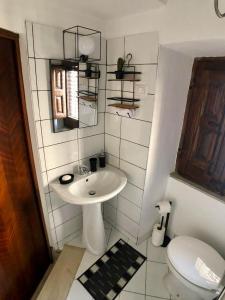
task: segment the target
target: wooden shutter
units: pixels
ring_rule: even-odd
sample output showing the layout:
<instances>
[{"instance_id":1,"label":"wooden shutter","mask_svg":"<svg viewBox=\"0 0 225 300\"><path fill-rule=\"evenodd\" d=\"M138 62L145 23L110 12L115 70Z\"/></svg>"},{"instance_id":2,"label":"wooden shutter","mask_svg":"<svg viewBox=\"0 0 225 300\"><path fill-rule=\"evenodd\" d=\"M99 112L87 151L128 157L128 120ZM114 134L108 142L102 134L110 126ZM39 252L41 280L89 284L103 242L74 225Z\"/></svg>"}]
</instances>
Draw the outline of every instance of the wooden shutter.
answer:
<instances>
[{"instance_id":1,"label":"wooden shutter","mask_svg":"<svg viewBox=\"0 0 225 300\"><path fill-rule=\"evenodd\" d=\"M181 141L180 149L177 160L177 171L185 177L212 190L223 194L225 190L225 128L225 60L219 59L201 59L195 61L192 79L190 87Z\"/></svg>"},{"instance_id":2,"label":"wooden shutter","mask_svg":"<svg viewBox=\"0 0 225 300\"><path fill-rule=\"evenodd\" d=\"M56 119L63 119L67 117L66 93L66 81L65 70L63 67L59 66L52 66L51 70L52 86L52 92L53 112L53 117Z\"/></svg>"}]
</instances>

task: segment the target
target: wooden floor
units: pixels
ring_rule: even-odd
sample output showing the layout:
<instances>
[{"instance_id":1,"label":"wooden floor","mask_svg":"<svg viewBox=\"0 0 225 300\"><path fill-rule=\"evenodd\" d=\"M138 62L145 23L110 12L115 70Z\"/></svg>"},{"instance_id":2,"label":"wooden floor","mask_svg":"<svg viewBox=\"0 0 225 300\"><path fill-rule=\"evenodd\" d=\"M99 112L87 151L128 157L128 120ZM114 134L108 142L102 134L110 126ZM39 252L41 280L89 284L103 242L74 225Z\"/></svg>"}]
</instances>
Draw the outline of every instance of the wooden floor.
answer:
<instances>
[{"instance_id":1,"label":"wooden floor","mask_svg":"<svg viewBox=\"0 0 225 300\"><path fill-rule=\"evenodd\" d=\"M67 245L65 245L61 253L44 284L38 296L31 298L38 300L64 300L66 299L73 281L83 256L85 249Z\"/></svg>"}]
</instances>

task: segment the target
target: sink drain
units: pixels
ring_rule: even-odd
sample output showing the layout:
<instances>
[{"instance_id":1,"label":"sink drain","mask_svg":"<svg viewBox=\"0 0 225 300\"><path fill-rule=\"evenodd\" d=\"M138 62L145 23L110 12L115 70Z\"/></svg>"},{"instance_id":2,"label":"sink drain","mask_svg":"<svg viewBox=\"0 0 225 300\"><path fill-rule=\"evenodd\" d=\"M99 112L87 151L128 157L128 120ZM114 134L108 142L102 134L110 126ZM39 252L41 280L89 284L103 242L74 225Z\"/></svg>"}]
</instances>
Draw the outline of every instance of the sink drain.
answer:
<instances>
[{"instance_id":1,"label":"sink drain","mask_svg":"<svg viewBox=\"0 0 225 300\"><path fill-rule=\"evenodd\" d=\"M93 196L94 195L97 193L94 191L89 191L89 195Z\"/></svg>"}]
</instances>

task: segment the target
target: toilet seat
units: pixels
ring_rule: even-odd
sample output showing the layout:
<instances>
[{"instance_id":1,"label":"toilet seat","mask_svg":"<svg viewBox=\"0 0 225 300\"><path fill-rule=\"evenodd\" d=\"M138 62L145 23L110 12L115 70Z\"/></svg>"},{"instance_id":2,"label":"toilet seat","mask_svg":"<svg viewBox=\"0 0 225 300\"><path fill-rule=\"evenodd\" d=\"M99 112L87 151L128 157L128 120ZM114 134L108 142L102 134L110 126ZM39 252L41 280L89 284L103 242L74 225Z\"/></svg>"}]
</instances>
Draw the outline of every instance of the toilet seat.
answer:
<instances>
[{"instance_id":1,"label":"toilet seat","mask_svg":"<svg viewBox=\"0 0 225 300\"><path fill-rule=\"evenodd\" d=\"M217 253L217 251L207 244L197 239L191 237L185 236L179 236L172 240L168 246L167 251L167 255L168 263L173 272L176 273L175 275L179 276L188 282L193 286L189 288L198 287L210 291L214 290L214 291L218 290L225 273L225 262L223 258Z\"/></svg>"}]
</instances>

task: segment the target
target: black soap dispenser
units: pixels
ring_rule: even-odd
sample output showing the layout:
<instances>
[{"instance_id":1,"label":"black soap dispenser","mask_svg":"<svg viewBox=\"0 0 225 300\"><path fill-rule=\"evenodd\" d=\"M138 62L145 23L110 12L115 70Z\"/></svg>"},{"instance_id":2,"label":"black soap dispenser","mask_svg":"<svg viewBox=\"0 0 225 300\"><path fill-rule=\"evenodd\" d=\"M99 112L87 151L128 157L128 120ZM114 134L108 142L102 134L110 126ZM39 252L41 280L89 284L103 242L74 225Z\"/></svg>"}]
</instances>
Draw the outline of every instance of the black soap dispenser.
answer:
<instances>
[{"instance_id":1,"label":"black soap dispenser","mask_svg":"<svg viewBox=\"0 0 225 300\"><path fill-rule=\"evenodd\" d=\"M103 150L99 156L99 164L100 168L104 168L106 165L106 161L105 152L104 154Z\"/></svg>"}]
</instances>

